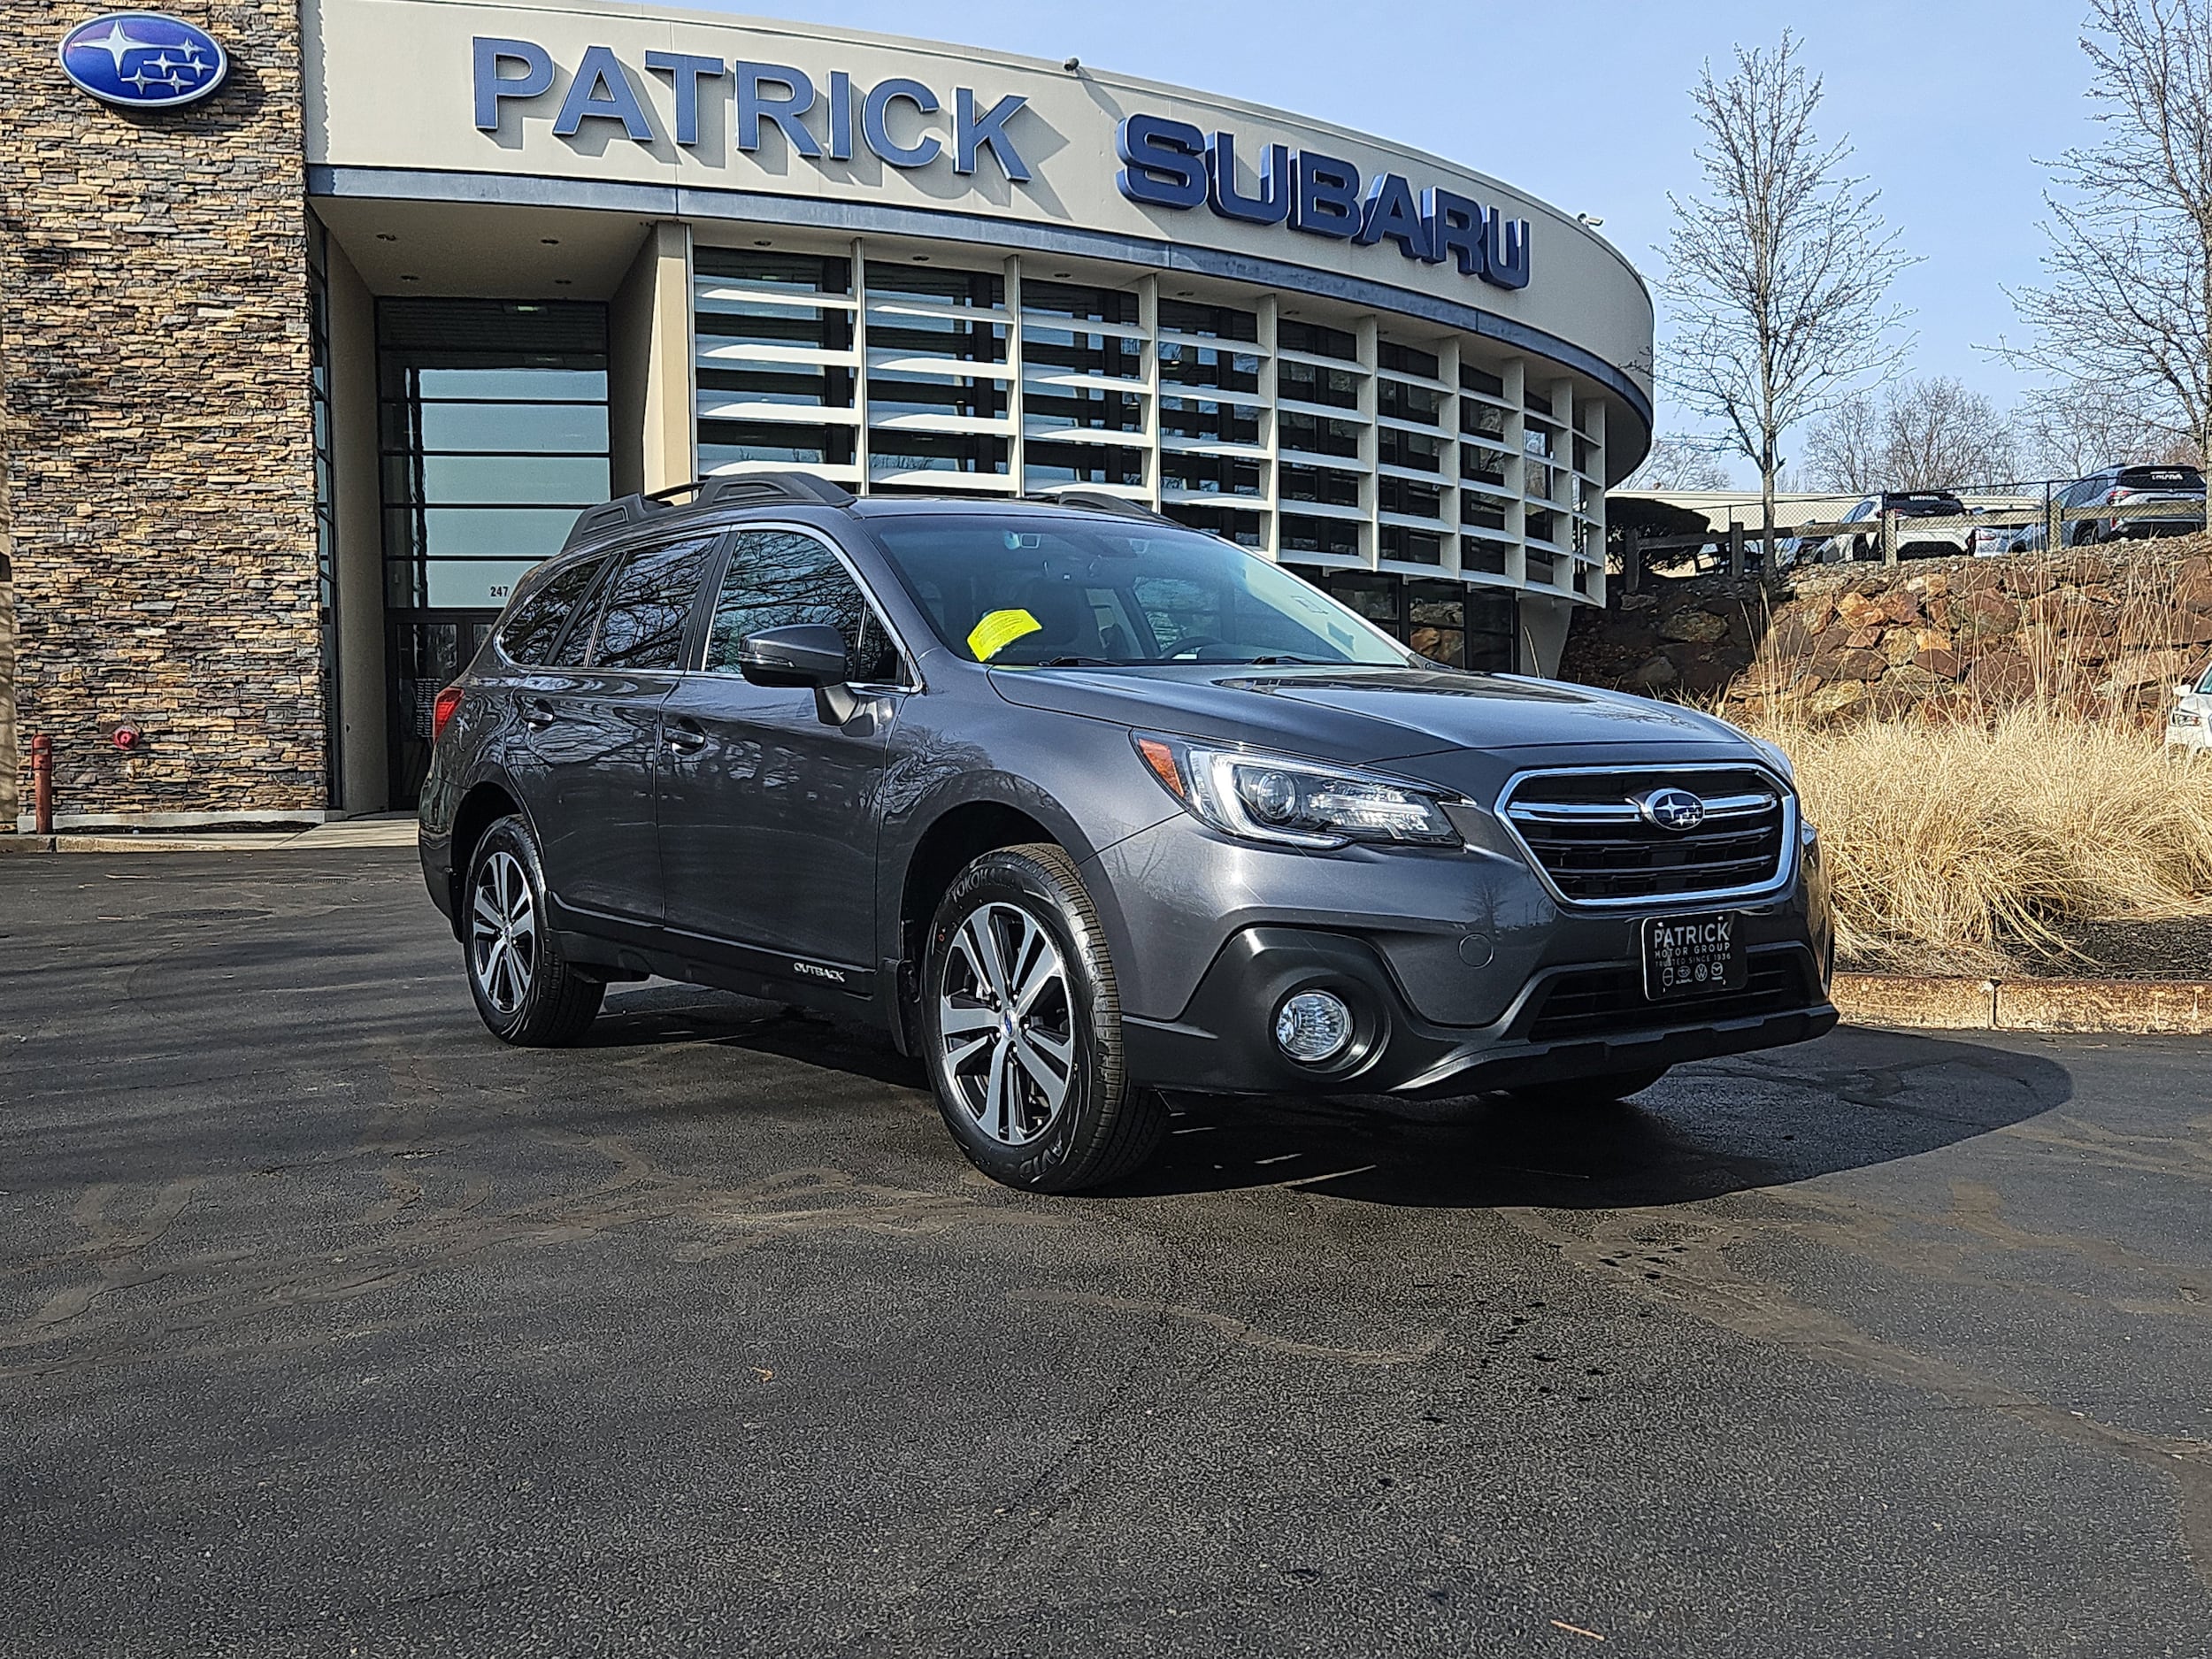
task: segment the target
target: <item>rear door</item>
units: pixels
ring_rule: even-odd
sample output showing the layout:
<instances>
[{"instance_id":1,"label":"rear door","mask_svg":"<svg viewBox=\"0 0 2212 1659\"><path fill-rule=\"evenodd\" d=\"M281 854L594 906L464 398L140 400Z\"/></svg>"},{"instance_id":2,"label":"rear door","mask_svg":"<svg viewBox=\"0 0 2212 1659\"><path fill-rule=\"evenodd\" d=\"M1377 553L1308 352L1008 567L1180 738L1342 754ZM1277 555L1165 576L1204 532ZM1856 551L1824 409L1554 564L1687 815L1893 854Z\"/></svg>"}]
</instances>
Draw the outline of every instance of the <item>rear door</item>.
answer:
<instances>
[{"instance_id":1,"label":"rear door","mask_svg":"<svg viewBox=\"0 0 2212 1659\"><path fill-rule=\"evenodd\" d=\"M674 948L755 972L827 984L864 995L872 984L879 794L887 741L901 702L914 684L903 657L846 562L826 538L809 528L762 526L733 532L725 574L708 615L699 670L684 675L662 710L667 738L659 790L659 848ZM859 711L842 726L825 723L811 689L754 686L741 677L735 660L740 640L764 628L802 623L828 624L843 633Z\"/></svg>"},{"instance_id":2,"label":"rear door","mask_svg":"<svg viewBox=\"0 0 2212 1659\"><path fill-rule=\"evenodd\" d=\"M659 919L662 903L655 814L660 709L675 683L707 566L722 538L710 532L618 555L599 583L595 603L572 624L550 664L518 686L518 714L525 731L515 772L540 841L547 882L555 907L588 929L604 924L650 925Z\"/></svg>"}]
</instances>

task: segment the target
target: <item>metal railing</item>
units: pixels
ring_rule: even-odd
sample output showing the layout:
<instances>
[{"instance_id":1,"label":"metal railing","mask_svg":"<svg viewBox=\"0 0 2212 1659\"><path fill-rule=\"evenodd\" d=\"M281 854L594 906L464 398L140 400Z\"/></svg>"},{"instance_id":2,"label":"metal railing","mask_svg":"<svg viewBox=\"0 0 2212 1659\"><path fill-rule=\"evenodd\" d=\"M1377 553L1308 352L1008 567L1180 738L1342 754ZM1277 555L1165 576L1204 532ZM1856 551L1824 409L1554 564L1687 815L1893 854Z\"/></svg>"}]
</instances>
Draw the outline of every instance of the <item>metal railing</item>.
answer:
<instances>
[{"instance_id":1,"label":"metal railing","mask_svg":"<svg viewBox=\"0 0 2212 1659\"><path fill-rule=\"evenodd\" d=\"M1960 540L1959 557L1976 552L1976 531L2019 531L2019 545L2000 549L2004 552L2032 552L2119 539L2119 526L2148 521L2182 520L2201 529L2207 521L2204 500L2177 499L2138 503L2108 503L2062 509L2055 499L2016 508L1994 507L1962 515L1916 517L1891 512L1857 520L1817 521L1774 527L1773 542L1817 543L1812 557L1799 556L1793 564L1855 562L1861 546L1887 566L1898 565L1901 548L1932 541ZM1758 544L1761 567L1772 571L1775 562L1766 556L1767 534L1756 526L1734 525L1705 534L1649 537L1630 527L1624 534L1625 588L1640 592L1644 576L1665 574L1653 564L1653 555L1689 552L1693 575L1724 572L1736 579L1747 574L1749 548ZM2112 526L2112 533L2080 535L2075 527L2084 525ZM1836 542L1847 540L1851 546L1844 560L1827 557ZM1715 561L1709 572L1704 562L1709 553Z\"/></svg>"}]
</instances>

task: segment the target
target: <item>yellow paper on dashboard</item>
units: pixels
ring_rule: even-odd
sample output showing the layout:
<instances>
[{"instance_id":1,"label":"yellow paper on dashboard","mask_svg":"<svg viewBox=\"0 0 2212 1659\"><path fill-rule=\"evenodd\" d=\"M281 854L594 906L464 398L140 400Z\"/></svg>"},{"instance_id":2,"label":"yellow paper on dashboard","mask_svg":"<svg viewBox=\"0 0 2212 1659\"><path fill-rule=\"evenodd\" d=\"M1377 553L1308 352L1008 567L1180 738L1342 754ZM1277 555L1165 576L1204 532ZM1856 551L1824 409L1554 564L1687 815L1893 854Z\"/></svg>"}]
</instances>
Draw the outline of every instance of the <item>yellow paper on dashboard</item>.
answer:
<instances>
[{"instance_id":1,"label":"yellow paper on dashboard","mask_svg":"<svg viewBox=\"0 0 2212 1659\"><path fill-rule=\"evenodd\" d=\"M1041 629L1041 625L1026 609L998 609L983 617L967 636L967 643L978 662L988 661L1014 641Z\"/></svg>"}]
</instances>

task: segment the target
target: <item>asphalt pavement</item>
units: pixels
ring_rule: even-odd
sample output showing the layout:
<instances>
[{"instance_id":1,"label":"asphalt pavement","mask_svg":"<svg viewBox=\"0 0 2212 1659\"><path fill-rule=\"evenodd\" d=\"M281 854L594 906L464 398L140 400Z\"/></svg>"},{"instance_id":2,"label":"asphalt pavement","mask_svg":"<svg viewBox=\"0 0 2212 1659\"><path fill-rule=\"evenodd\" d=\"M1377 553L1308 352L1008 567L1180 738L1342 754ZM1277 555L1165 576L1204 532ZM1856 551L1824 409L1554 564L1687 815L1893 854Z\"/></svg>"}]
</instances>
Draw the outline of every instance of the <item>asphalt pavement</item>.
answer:
<instances>
[{"instance_id":1,"label":"asphalt pavement","mask_svg":"<svg viewBox=\"0 0 2212 1659\"><path fill-rule=\"evenodd\" d=\"M662 983L617 989L586 1048L514 1052L484 1033L409 854L363 850L0 859L0 1655L2212 1655L2212 1042L1842 1031L1812 1046L1687 1067L1627 1106L1574 1116L1484 1099L1382 1113L1372 1103L1183 1102L1167 1153L1125 1190L1070 1201L1004 1192L958 1159L910 1065L863 1035L757 1002Z\"/></svg>"}]
</instances>

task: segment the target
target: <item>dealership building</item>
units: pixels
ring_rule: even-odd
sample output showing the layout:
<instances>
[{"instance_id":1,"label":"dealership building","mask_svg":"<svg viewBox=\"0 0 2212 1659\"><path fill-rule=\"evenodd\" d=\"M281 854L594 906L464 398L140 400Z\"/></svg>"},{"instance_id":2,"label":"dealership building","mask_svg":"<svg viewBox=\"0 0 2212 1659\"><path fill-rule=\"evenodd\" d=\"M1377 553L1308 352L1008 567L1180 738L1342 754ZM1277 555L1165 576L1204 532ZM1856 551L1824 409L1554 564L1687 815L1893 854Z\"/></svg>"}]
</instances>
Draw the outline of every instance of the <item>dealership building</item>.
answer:
<instances>
[{"instance_id":1,"label":"dealership building","mask_svg":"<svg viewBox=\"0 0 2212 1659\"><path fill-rule=\"evenodd\" d=\"M0 744L51 736L61 824L295 821L409 806L426 759L428 710L532 562L557 548L578 511L612 495L752 470L803 468L858 492L935 492L988 502L1078 488L1120 495L1280 561L1432 657L1471 669L1554 670L1573 612L1604 600L1604 493L1649 447L1652 303L1635 271L1586 223L1470 167L1257 104L995 51L642 6L410 0L207 0L165 16L27 2L10 8L11 122L0 133L13 219L1 244L5 565L0 603Z\"/></svg>"}]
</instances>

